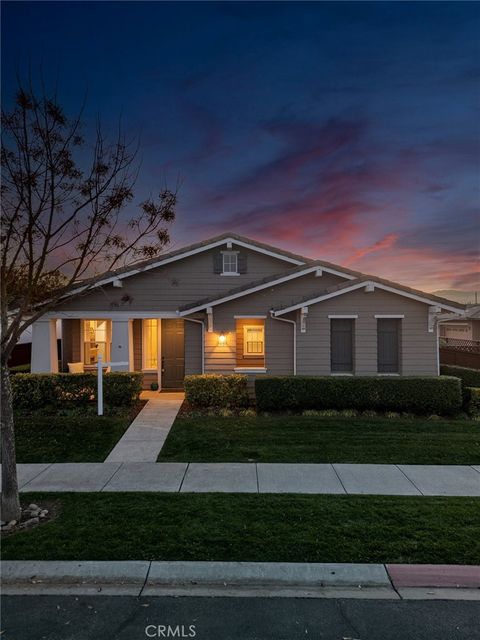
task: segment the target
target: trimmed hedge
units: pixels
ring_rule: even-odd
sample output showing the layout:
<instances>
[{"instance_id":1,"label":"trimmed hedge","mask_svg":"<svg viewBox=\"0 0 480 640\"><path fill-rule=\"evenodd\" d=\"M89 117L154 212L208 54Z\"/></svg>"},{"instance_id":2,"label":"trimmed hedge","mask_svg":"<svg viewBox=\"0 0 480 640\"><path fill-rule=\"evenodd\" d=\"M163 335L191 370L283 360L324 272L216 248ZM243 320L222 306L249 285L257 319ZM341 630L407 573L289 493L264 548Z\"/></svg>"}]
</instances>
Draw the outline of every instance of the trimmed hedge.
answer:
<instances>
[{"instance_id":1,"label":"trimmed hedge","mask_svg":"<svg viewBox=\"0 0 480 640\"><path fill-rule=\"evenodd\" d=\"M464 391L464 407L468 414L473 417L480 417L480 388L476 387L465 387L463 391Z\"/></svg>"},{"instance_id":2,"label":"trimmed hedge","mask_svg":"<svg viewBox=\"0 0 480 640\"><path fill-rule=\"evenodd\" d=\"M194 407L237 408L244 407L249 404L249 398L247 386L248 377L246 375L234 374L225 375L211 374L202 374L200 375L192 375L186 376L184 380L185 396L186 400Z\"/></svg>"},{"instance_id":3,"label":"trimmed hedge","mask_svg":"<svg viewBox=\"0 0 480 640\"><path fill-rule=\"evenodd\" d=\"M96 400L97 378L96 373L89 373L69 374L65 373L43 374L25 374L19 373L11 377L14 410L22 413L35 412L51 413L60 410L85 408ZM112 372L104 375L103 383L104 401L106 408L132 405L138 401L142 387L143 375L139 372Z\"/></svg>"},{"instance_id":4,"label":"trimmed hedge","mask_svg":"<svg viewBox=\"0 0 480 640\"><path fill-rule=\"evenodd\" d=\"M473 369L464 367L459 367L451 365L442 365L440 369L441 375L458 377L462 382L462 387L480 387L480 370Z\"/></svg>"},{"instance_id":5,"label":"trimmed hedge","mask_svg":"<svg viewBox=\"0 0 480 640\"><path fill-rule=\"evenodd\" d=\"M453 414L461 410L462 400L460 380L454 377L388 377L287 376L255 378L255 389L257 409L261 411L276 411L287 410L300 411L308 409L352 409L388 411L401 411L422 414Z\"/></svg>"}]
</instances>

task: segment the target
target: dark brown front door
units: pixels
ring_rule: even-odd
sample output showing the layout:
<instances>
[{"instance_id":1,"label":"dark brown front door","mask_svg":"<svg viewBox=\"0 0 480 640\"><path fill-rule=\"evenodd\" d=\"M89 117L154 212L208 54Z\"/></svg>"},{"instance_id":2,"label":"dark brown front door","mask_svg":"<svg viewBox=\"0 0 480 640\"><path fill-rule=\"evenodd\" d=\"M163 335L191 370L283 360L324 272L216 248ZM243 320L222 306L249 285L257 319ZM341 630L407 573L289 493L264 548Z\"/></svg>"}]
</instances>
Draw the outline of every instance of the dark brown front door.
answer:
<instances>
[{"instance_id":1,"label":"dark brown front door","mask_svg":"<svg viewBox=\"0 0 480 640\"><path fill-rule=\"evenodd\" d=\"M162 389L182 389L183 385L185 365L184 350L184 321L180 319L162 319L161 324L161 350L162 362L161 385Z\"/></svg>"}]
</instances>

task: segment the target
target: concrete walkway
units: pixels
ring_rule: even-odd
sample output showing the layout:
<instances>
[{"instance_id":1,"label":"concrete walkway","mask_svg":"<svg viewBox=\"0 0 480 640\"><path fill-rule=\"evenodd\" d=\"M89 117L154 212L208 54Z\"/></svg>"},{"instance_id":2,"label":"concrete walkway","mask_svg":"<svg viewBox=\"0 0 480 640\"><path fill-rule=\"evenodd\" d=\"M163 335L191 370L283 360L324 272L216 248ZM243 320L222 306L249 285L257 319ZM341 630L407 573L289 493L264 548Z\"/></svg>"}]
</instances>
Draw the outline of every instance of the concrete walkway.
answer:
<instances>
[{"instance_id":1,"label":"concrete walkway","mask_svg":"<svg viewBox=\"0 0 480 640\"><path fill-rule=\"evenodd\" d=\"M104 463L123 462L155 462L184 399L184 393L162 393L151 391L144 391L141 395L141 400L149 400L145 406L136 417L122 437L106 459Z\"/></svg>"},{"instance_id":2,"label":"concrete walkway","mask_svg":"<svg viewBox=\"0 0 480 640\"><path fill-rule=\"evenodd\" d=\"M93 492L97 491L194 492L264 493L343 494L397 495L428 496L480 496L480 466L431 465L315 464L252 463L190 463L118 462L99 463L19 464L18 471L20 491L52 491ZM160 447L158 438L152 446L156 453L150 457L155 459Z\"/></svg>"}]
</instances>

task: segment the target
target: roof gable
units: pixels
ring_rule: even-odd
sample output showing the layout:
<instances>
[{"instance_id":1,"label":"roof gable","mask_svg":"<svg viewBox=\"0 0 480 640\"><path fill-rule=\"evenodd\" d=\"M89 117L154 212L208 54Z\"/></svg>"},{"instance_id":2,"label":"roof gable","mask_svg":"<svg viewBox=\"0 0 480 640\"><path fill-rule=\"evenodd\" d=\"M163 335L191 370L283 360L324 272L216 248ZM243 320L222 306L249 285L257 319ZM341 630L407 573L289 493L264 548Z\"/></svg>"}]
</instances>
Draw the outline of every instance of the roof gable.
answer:
<instances>
[{"instance_id":1,"label":"roof gable","mask_svg":"<svg viewBox=\"0 0 480 640\"><path fill-rule=\"evenodd\" d=\"M219 295L201 299L183 306L178 309L179 315L183 316L203 310L208 307L213 307L276 285L281 284L290 280L301 277L311 273L324 271L350 280L357 278L360 274L356 272L321 261L310 261L309 263L269 277L260 279L229 290Z\"/></svg>"},{"instance_id":2,"label":"roof gable","mask_svg":"<svg viewBox=\"0 0 480 640\"><path fill-rule=\"evenodd\" d=\"M235 234L227 233L167 253L154 258L134 263L118 269L103 273L98 276L78 283L78 288L73 293L92 289L148 271L214 248L230 244L234 244L272 257L290 264L294 267L301 266L312 261L308 258Z\"/></svg>"},{"instance_id":3,"label":"roof gable","mask_svg":"<svg viewBox=\"0 0 480 640\"><path fill-rule=\"evenodd\" d=\"M370 286L406 297L428 305L436 305L448 310L454 311L465 310L465 305L414 289L399 284L394 282L371 276L362 276L348 282L332 287L318 296L309 298L290 306L273 310L274 315L278 316L333 298L370 285Z\"/></svg>"}]
</instances>

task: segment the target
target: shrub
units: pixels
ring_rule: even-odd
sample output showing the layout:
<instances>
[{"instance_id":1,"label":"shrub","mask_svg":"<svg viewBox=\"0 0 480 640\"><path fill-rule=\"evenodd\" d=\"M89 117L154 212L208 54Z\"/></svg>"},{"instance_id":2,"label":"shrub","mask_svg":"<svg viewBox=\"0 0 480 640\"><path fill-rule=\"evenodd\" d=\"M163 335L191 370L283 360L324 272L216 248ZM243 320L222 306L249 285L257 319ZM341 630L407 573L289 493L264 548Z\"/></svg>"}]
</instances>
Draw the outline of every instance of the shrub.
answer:
<instances>
[{"instance_id":1,"label":"shrub","mask_svg":"<svg viewBox=\"0 0 480 640\"><path fill-rule=\"evenodd\" d=\"M476 417L480 417L480 388L476 387L464 387L464 406L469 416Z\"/></svg>"},{"instance_id":2,"label":"shrub","mask_svg":"<svg viewBox=\"0 0 480 640\"><path fill-rule=\"evenodd\" d=\"M255 384L257 407L260 411L277 411L294 410L299 412L308 409L346 409L406 412L421 414L452 414L460 409L462 402L460 381L456 378L443 376L437 377L350 377L330 376L326 377L302 376L257 377Z\"/></svg>"},{"instance_id":3,"label":"shrub","mask_svg":"<svg viewBox=\"0 0 480 640\"><path fill-rule=\"evenodd\" d=\"M480 387L480 370L461 367L450 365L441 365L441 374L447 376L453 376L459 378L462 382L462 387Z\"/></svg>"},{"instance_id":4,"label":"shrub","mask_svg":"<svg viewBox=\"0 0 480 640\"><path fill-rule=\"evenodd\" d=\"M19 373L30 373L31 367L32 366L28 363L26 364L22 364L9 367L10 374L13 375Z\"/></svg>"},{"instance_id":5,"label":"shrub","mask_svg":"<svg viewBox=\"0 0 480 640\"><path fill-rule=\"evenodd\" d=\"M229 375L207 374L193 375L186 376L184 382L186 399L192 406L201 407L209 407L238 408L248 406L249 400L247 385L248 379L246 375L233 374Z\"/></svg>"},{"instance_id":6,"label":"shrub","mask_svg":"<svg viewBox=\"0 0 480 640\"><path fill-rule=\"evenodd\" d=\"M24 413L32 412L49 413L60 411L76 411L89 407L96 400L97 382L97 377L95 373L68 374L64 373L50 374L18 374L11 377L14 410ZM142 386L142 374L138 372L114 372L105 374L103 382L104 402L106 409L122 406L130 406L138 401Z\"/></svg>"}]
</instances>

